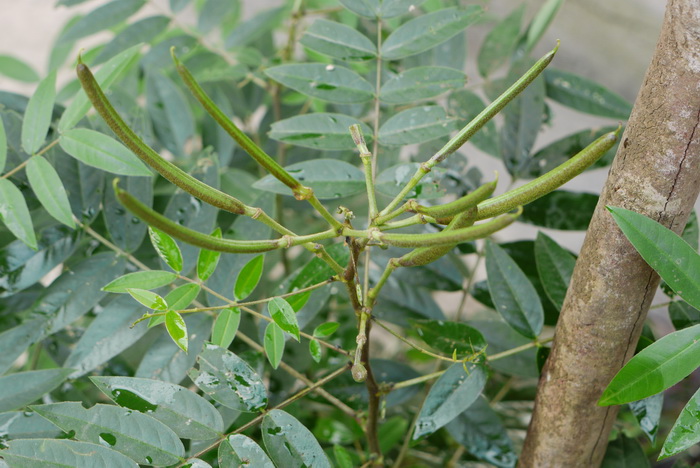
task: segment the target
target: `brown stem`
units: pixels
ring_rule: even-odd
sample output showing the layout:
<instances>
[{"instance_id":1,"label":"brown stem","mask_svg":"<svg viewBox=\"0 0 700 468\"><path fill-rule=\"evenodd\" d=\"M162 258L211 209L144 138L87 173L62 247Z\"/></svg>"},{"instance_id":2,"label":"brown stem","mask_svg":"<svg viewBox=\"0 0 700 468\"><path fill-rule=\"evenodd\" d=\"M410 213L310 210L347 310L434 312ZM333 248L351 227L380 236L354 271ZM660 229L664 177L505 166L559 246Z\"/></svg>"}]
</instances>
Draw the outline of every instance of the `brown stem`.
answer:
<instances>
[{"instance_id":1,"label":"brown stem","mask_svg":"<svg viewBox=\"0 0 700 468\"><path fill-rule=\"evenodd\" d=\"M365 368L367 377L365 381L369 397L367 419L365 430L368 443L371 455L373 466L383 466L382 455L378 437L378 425L381 391L374 377L370 363L370 341L371 321L368 321L366 328L366 340L362 349L361 357L361 361Z\"/></svg>"}]
</instances>

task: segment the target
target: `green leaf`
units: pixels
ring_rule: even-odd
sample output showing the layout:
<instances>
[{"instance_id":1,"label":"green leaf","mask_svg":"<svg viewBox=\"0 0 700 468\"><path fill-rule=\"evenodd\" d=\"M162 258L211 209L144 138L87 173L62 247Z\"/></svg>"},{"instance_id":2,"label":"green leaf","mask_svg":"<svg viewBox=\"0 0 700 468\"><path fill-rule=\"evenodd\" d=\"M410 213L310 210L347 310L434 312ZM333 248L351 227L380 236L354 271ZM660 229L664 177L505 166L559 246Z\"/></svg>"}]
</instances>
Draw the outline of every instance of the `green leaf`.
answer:
<instances>
[{"instance_id":1,"label":"green leaf","mask_svg":"<svg viewBox=\"0 0 700 468\"><path fill-rule=\"evenodd\" d=\"M486 342L484 338L478 330L464 323L442 321L440 320L410 320L412 331L415 331L422 340L436 350L451 356L454 352L460 359L478 352L486 347Z\"/></svg>"},{"instance_id":2,"label":"green leaf","mask_svg":"<svg viewBox=\"0 0 700 468\"><path fill-rule=\"evenodd\" d=\"M214 272L218 264L221 252L217 252L201 249L198 255L196 268L198 276L202 282L206 281ZM222 231L218 226L211 234L213 237L220 238L222 237Z\"/></svg>"},{"instance_id":3,"label":"green leaf","mask_svg":"<svg viewBox=\"0 0 700 468\"><path fill-rule=\"evenodd\" d=\"M10 55L0 54L0 74L15 80L29 83L38 81L40 77L32 67L23 61Z\"/></svg>"},{"instance_id":4,"label":"green leaf","mask_svg":"<svg viewBox=\"0 0 700 468\"><path fill-rule=\"evenodd\" d=\"M264 349L268 360L274 369L277 369L281 361L284 351L285 344L284 331L276 323L272 322L266 326L264 337Z\"/></svg>"},{"instance_id":5,"label":"green leaf","mask_svg":"<svg viewBox=\"0 0 700 468\"><path fill-rule=\"evenodd\" d=\"M136 288L127 288L126 290L132 297L145 306L150 309L163 311L167 310L168 306L164 299L159 295L150 291L142 289Z\"/></svg>"},{"instance_id":6,"label":"green leaf","mask_svg":"<svg viewBox=\"0 0 700 468\"><path fill-rule=\"evenodd\" d=\"M487 380L487 375L483 366L471 364L455 363L449 367L446 371L435 383L431 388L424 402L415 425L413 439L415 440L425 435L431 434L448 423L472 405L479 396Z\"/></svg>"},{"instance_id":7,"label":"green leaf","mask_svg":"<svg viewBox=\"0 0 700 468\"><path fill-rule=\"evenodd\" d=\"M212 335L211 339L212 343L222 348L227 349L233 341L239 326L241 315L239 308L227 308L220 311L217 316L212 329Z\"/></svg>"},{"instance_id":8,"label":"green leaf","mask_svg":"<svg viewBox=\"0 0 700 468\"><path fill-rule=\"evenodd\" d=\"M150 43L160 34L165 30L170 23L170 19L165 16L159 15L145 18L137 21L125 28L120 32L109 42L104 47L92 63L93 65L98 64L135 45L143 43Z\"/></svg>"},{"instance_id":9,"label":"green leaf","mask_svg":"<svg viewBox=\"0 0 700 468\"><path fill-rule=\"evenodd\" d=\"M248 20L244 21L237 25L225 39L225 46L227 49L245 46L250 44L254 44L279 25L282 21L289 13L286 6L283 6L262 11Z\"/></svg>"},{"instance_id":10,"label":"green leaf","mask_svg":"<svg viewBox=\"0 0 700 468\"><path fill-rule=\"evenodd\" d=\"M32 439L44 437L50 437L54 438L59 436L63 433L57 427L34 412L24 411L12 411L0 413L0 424L4 428L5 444L7 440L18 439Z\"/></svg>"},{"instance_id":11,"label":"green leaf","mask_svg":"<svg viewBox=\"0 0 700 468\"><path fill-rule=\"evenodd\" d=\"M564 105L585 113L619 119L627 119L633 106L619 95L586 78L560 70L548 68L543 73L546 83L546 91L548 97Z\"/></svg>"},{"instance_id":12,"label":"green leaf","mask_svg":"<svg viewBox=\"0 0 700 468\"><path fill-rule=\"evenodd\" d=\"M173 13L177 13L183 9L189 4L190 0L169 0L169 6L171 10Z\"/></svg>"},{"instance_id":13,"label":"green leaf","mask_svg":"<svg viewBox=\"0 0 700 468\"><path fill-rule=\"evenodd\" d=\"M176 272L181 272L183 265L182 255L179 248L173 239L167 234L153 227L149 226L148 230L151 242L156 251L165 263Z\"/></svg>"},{"instance_id":14,"label":"green leaf","mask_svg":"<svg viewBox=\"0 0 700 468\"><path fill-rule=\"evenodd\" d=\"M101 290L116 293L126 293L128 288L155 289L169 284L177 278L177 274L171 272L160 270L145 271L129 273L118 278L103 287Z\"/></svg>"},{"instance_id":15,"label":"green leaf","mask_svg":"<svg viewBox=\"0 0 700 468\"><path fill-rule=\"evenodd\" d=\"M605 406L626 403L642 399L658 393L674 385L696 369L700 360L700 325L696 325L667 335L645 348L632 358L616 375L605 390L598 404Z\"/></svg>"},{"instance_id":16,"label":"green leaf","mask_svg":"<svg viewBox=\"0 0 700 468\"><path fill-rule=\"evenodd\" d=\"M179 462L179 458L185 455L183 444L174 432L162 423L149 416L112 405L97 404L87 410L80 402L63 402L52 404L33 406L32 409L61 428L64 432L72 433L76 439L109 447L128 456L139 463L150 465L171 465Z\"/></svg>"},{"instance_id":17,"label":"green leaf","mask_svg":"<svg viewBox=\"0 0 700 468\"><path fill-rule=\"evenodd\" d=\"M462 71L446 67L434 67L427 66L408 69L393 77L383 84L380 90L380 99L384 102L394 104L402 104L413 103L419 100L438 96L453 89L460 88L465 85L467 78Z\"/></svg>"},{"instance_id":18,"label":"green leaf","mask_svg":"<svg viewBox=\"0 0 700 468\"><path fill-rule=\"evenodd\" d=\"M76 40L110 28L124 21L139 10L145 4L145 0L115 0L97 8L89 13L73 24L60 36L59 40L64 42Z\"/></svg>"},{"instance_id":19,"label":"green leaf","mask_svg":"<svg viewBox=\"0 0 700 468\"><path fill-rule=\"evenodd\" d=\"M618 225L622 231L642 257L680 297L696 309L700 308L700 255L678 235L655 221L645 216L626 209L614 207L607 207Z\"/></svg>"},{"instance_id":20,"label":"green leaf","mask_svg":"<svg viewBox=\"0 0 700 468\"><path fill-rule=\"evenodd\" d=\"M305 95L334 103L347 104L361 103L372 99L374 92L372 85L354 71L338 65L315 63L307 64L289 64L272 67L265 70L266 75L280 83Z\"/></svg>"},{"instance_id":21,"label":"green leaf","mask_svg":"<svg viewBox=\"0 0 700 468\"><path fill-rule=\"evenodd\" d=\"M264 255L257 255L246 263L238 274L234 288L234 297L239 301L244 299L252 293L258 284L262 276L264 261Z\"/></svg>"},{"instance_id":22,"label":"green leaf","mask_svg":"<svg viewBox=\"0 0 700 468\"><path fill-rule=\"evenodd\" d=\"M75 379L97 368L129 348L143 336L147 333L148 329L145 323L133 325L136 320L143 315L143 309L128 296L121 296L109 303L86 328L62 365L75 370L69 377Z\"/></svg>"},{"instance_id":23,"label":"green leaf","mask_svg":"<svg viewBox=\"0 0 700 468\"><path fill-rule=\"evenodd\" d=\"M185 146L187 142L195 133L195 125L193 115L184 92L165 74L160 70L147 74L146 88L147 108L154 126L155 133L166 148L177 156L186 156Z\"/></svg>"},{"instance_id":24,"label":"green leaf","mask_svg":"<svg viewBox=\"0 0 700 468\"><path fill-rule=\"evenodd\" d=\"M646 468L650 467L648 459L638 441L635 439L627 437L624 433L620 433L619 437L615 440L608 443L607 449L603 460L601 464L601 468L619 468L623 467Z\"/></svg>"},{"instance_id":25,"label":"green leaf","mask_svg":"<svg viewBox=\"0 0 700 468\"><path fill-rule=\"evenodd\" d=\"M382 453L386 453L403 440L408 428L408 420L400 416L395 416L383 422L378 431L379 444Z\"/></svg>"},{"instance_id":26,"label":"green leaf","mask_svg":"<svg viewBox=\"0 0 700 468\"><path fill-rule=\"evenodd\" d=\"M538 232L535 244L535 253L537 270L543 287L547 296L558 309L561 310L571 278L576 261L573 255L568 251L557 244L553 239L541 232Z\"/></svg>"},{"instance_id":27,"label":"green leaf","mask_svg":"<svg viewBox=\"0 0 700 468\"><path fill-rule=\"evenodd\" d=\"M490 406L488 401L481 395L468 409L460 414L445 427L450 435L465 448L467 452L481 460L499 467L512 467L516 464L517 456L513 448L513 444L499 416Z\"/></svg>"},{"instance_id":28,"label":"green leaf","mask_svg":"<svg viewBox=\"0 0 700 468\"><path fill-rule=\"evenodd\" d=\"M224 467L244 466L248 465L261 468L275 468L275 466L267 455L263 450L255 441L244 435L238 434L228 436L219 446L218 455L219 466Z\"/></svg>"},{"instance_id":29,"label":"green leaf","mask_svg":"<svg viewBox=\"0 0 700 468\"><path fill-rule=\"evenodd\" d=\"M265 386L260 377L244 360L228 350L212 344L206 344L203 351L197 358L199 369L191 369L188 373L194 384L216 401L229 408L244 412L259 412L267 406L268 400Z\"/></svg>"},{"instance_id":30,"label":"green leaf","mask_svg":"<svg viewBox=\"0 0 700 468\"><path fill-rule=\"evenodd\" d=\"M564 137L549 144L535 153L522 167L517 176L524 179L536 178L554 169L581 151L592 142L605 134L616 130L617 127L610 126L601 128L584 130ZM618 143L606 152L604 156L591 166L592 169L610 165L617 150Z\"/></svg>"},{"instance_id":31,"label":"green leaf","mask_svg":"<svg viewBox=\"0 0 700 468\"><path fill-rule=\"evenodd\" d=\"M34 250L38 249L36 238L33 228L32 221L24 197L19 189L11 182L7 179L0 179L0 219L5 225L16 237Z\"/></svg>"},{"instance_id":32,"label":"green leaf","mask_svg":"<svg viewBox=\"0 0 700 468\"><path fill-rule=\"evenodd\" d=\"M30 158L26 167L26 173L30 184L35 194L41 203L50 215L60 222L73 229L76 227L72 217L72 213L70 203L65 189L58 174L51 164L42 156L37 155Z\"/></svg>"},{"instance_id":33,"label":"green leaf","mask_svg":"<svg viewBox=\"0 0 700 468\"><path fill-rule=\"evenodd\" d=\"M111 188L104 190L104 196L102 201L103 217L109 236L113 243L125 251L131 253L140 247L147 232L147 224L125 209L118 200L114 191ZM119 178L119 186L149 208L153 206L153 177L136 177L127 176Z\"/></svg>"},{"instance_id":34,"label":"green leaf","mask_svg":"<svg viewBox=\"0 0 700 468\"><path fill-rule=\"evenodd\" d=\"M201 289L201 285L194 283L187 283L177 287L167 294L164 299L171 310L183 310L195 300ZM148 327L151 328L154 326L165 322L165 318L164 314L159 316L151 317L149 320Z\"/></svg>"},{"instance_id":35,"label":"green leaf","mask_svg":"<svg viewBox=\"0 0 700 468\"><path fill-rule=\"evenodd\" d=\"M525 5L520 5L488 32L479 50L477 61L479 72L482 77L488 77L494 71L507 62L513 53L518 44L523 14L525 9Z\"/></svg>"},{"instance_id":36,"label":"green leaf","mask_svg":"<svg viewBox=\"0 0 700 468\"><path fill-rule=\"evenodd\" d=\"M700 389L690 399L675 422L665 441L658 459L661 460L679 453L691 447L700 441L700 419L698 416L700 413Z\"/></svg>"},{"instance_id":37,"label":"green leaf","mask_svg":"<svg viewBox=\"0 0 700 468\"><path fill-rule=\"evenodd\" d=\"M485 109L486 105L478 95L471 91L466 89L453 92L449 95L448 102L448 106L450 113L456 115L461 121L458 125L464 125L471 121ZM492 156L500 157L500 137L495 124L493 120L488 122L469 140L474 146Z\"/></svg>"},{"instance_id":38,"label":"green leaf","mask_svg":"<svg viewBox=\"0 0 700 468\"><path fill-rule=\"evenodd\" d=\"M543 79L537 78L516 98L502 111L505 119L501 134L500 148L503 161L510 175L514 175L519 173L530 158L530 152L533 147L543 121L543 116L545 112L545 89ZM518 64L508 73L508 81L513 82L529 67L530 63L526 61Z\"/></svg>"},{"instance_id":39,"label":"green leaf","mask_svg":"<svg viewBox=\"0 0 700 468\"><path fill-rule=\"evenodd\" d=\"M41 148L47 135L51 121L56 93L55 88L56 72L54 71L41 81L28 103L24 116L22 124L22 132L21 137L22 143L22 147L27 154L32 155Z\"/></svg>"},{"instance_id":40,"label":"green leaf","mask_svg":"<svg viewBox=\"0 0 700 468\"><path fill-rule=\"evenodd\" d=\"M180 314L172 310L168 310L165 316L165 320L166 328L170 336L177 346L187 354L188 349L188 337L186 324Z\"/></svg>"},{"instance_id":41,"label":"green leaf","mask_svg":"<svg viewBox=\"0 0 700 468\"><path fill-rule=\"evenodd\" d=\"M202 397L184 387L174 384L155 380L129 377L116 377L94 376L89 379L108 397L121 407L145 413L168 426L181 438L199 440L206 440L218 437L224 430L224 424L221 416L214 406Z\"/></svg>"},{"instance_id":42,"label":"green leaf","mask_svg":"<svg viewBox=\"0 0 700 468\"><path fill-rule=\"evenodd\" d=\"M300 341L299 327L295 313L293 309L285 299L277 297L274 297L267 305L270 316L281 329L291 335L298 341Z\"/></svg>"},{"instance_id":43,"label":"green leaf","mask_svg":"<svg viewBox=\"0 0 700 468\"><path fill-rule=\"evenodd\" d=\"M700 311L683 301L675 301L670 303L669 308L669 315L675 329L680 330L700 323Z\"/></svg>"},{"instance_id":44,"label":"green leaf","mask_svg":"<svg viewBox=\"0 0 700 468\"><path fill-rule=\"evenodd\" d=\"M321 361L322 357L322 350L321 346L319 342L315 340L310 340L309 343L309 353L313 360L318 363Z\"/></svg>"},{"instance_id":45,"label":"green leaf","mask_svg":"<svg viewBox=\"0 0 700 468\"><path fill-rule=\"evenodd\" d=\"M379 10L378 16L384 19L387 19L407 14L413 11L426 0L419 0L415 1L411 0L382 0Z\"/></svg>"},{"instance_id":46,"label":"green leaf","mask_svg":"<svg viewBox=\"0 0 700 468\"><path fill-rule=\"evenodd\" d=\"M62 136L59 143L62 149L67 153L84 163L111 173L136 176L151 176L151 171L128 149L118 141L107 135L96 131L83 128L77 128L65 132Z\"/></svg>"},{"instance_id":47,"label":"green leaf","mask_svg":"<svg viewBox=\"0 0 700 468\"><path fill-rule=\"evenodd\" d=\"M663 404L664 397L661 393L638 401L628 403L628 405L638 422L640 427L650 440L653 446L655 442L659 427Z\"/></svg>"},{"instance_id":48,"label":"green leaf","mask_svg":"<svg viewBox=\"0 0 700 468\"><path fill-rule=\"evenodd\" d=\"M325 261L314 256L300 271L288 287L287 292L291 292L311 286L327 279L334 275L334 271L329 267ZM338 263L342 266L347 265L349 258L349 249L341 243L336 243L326 247L326 252Z\"/></svg>"},{"instance_id":49,"label":"green leaf","mask_svg":"<svg viewBox=\"0 0 700 468\"><path fill-rule=\"evenodd\" d=\"M352 468L353 466L352 458L348 452L343 446L339 445L334 445L333 450L334 456L336 463L339 468ZM386 450L382 450L383 453Z\"/></svg>"},{"instance_id":50,"label":"green leaf","mask_svg":"<svg viewBox=\"0 0 700 468\"><path fill-rule=\"evenodd\" d=\"M57 387L66 380L72 369L60 368L48 369L31 371L19 372L0 377L0 412L8 411L22 408L40 398Z\"/></svg>"},{"instance_id":51,"label":"green leaf","mask_svg":"<svg viewBox=\"0 0 700 468\"><path fill-rule=\"evenodd\" d=\"M447 8L423 15L408 21L396 29L383 43L381 49L381 56L388 60L394 60L410 56L428 50L449 39L477 20L483 10L478 6L471 6L464 9L454 8Z\"/></svg>"},{"instance_id":52,"label":"green leaf","mask_svg":"<svg viewBox=\"0 0 700 468\"><path fill-rule=\"evenodd\" d=\"M349 10L361 16L374 19L379 17L380 4L379 0L340 0L340 3L344 6Z\"/></svg>"},{"instance_id":53,"label":"green leaf","mask_svg":"<svg viewBox=\"0 0 700 468\"><path fill-rule=\"evenodd\" d=\"M135 377L150 378L177 383L187 376L187 372L194 365L196 358L211 330L212 324L211 317L204 314L195 314L185 318L189 335L188 340L190 353L185 353L177 346L167 334L162 333L148 349L145 353L136 371Z\"/></svg>"},{"instance_id":54,"label":"green leaf","mask_svg":"<svg viewBox=\"0 0 700 468\"><path fill-rule=\"evenodd\" d=\"M534 287L512 258L500 247L492 241L487 241L486 248L486 266L488 278L488 285L491 296L498 312L514 330L526 337L534 339L538 336L542 329L544 318L544 314L540 300Z\"/></svg>"},{"instance_id":55,"label":"green leaf","mask_svg":"<svg viewBox=\"0 0 700 468\"><path fill-rule=\"evenodd\" d=\"M522 214L517 221L551 229L582 231L587 229L598 201L598 195L589 193L575 192L564 190L556 190L526 205Z\"/></svg>"},{"instance_id":56,"label":"green leaf","mask_svg":"<svg viewBox=\"0 0 700 468\"><path fill-rule=\"evenodd\" d=\"M439 106L419 106L402 111L394 115L381 125L378 135L379 142L384 145L398 146L421 143L444 136L457 129L456 120L447 116L445 110Z\"/></svg>"},{"instance_id":57,"label":"green leaf","mask_svg":"<svg viewBox=\"0 0 700 468\"><path fill-rule=\"evenodd\" d=\"M331 464L318 442L310 431L295 418L289 414L279 409L273 409L263 417L262 432L264 444L270 456L277 466L307 466L317 468L331 468Z\"/></svg>"},{"instance_id":58,"label":"green leaf","mask_svg":"<svg viewBox=\"0 0 700 468\"><path fill-rule=\"evenodd\" d=\"M681 236L693 249L697 251L699 246L700 238L700 224L698 223L698 219L696 210L693 210L691 213Z\"/></svg>"},{"instance_id":59,"label":"green leaf","mask_svg":"<svg viewBox=\"0 0 700 468\"><path fill-rule=\"evenodd\" d=\"M341 60L352 61L360 61L369 60L375 57L377 52L376 47L366 36L354 29L344 24L324 19L317 19L306 31L299 42L306 47L321 53Z\"/></svg>"},{"instance_id":60,"label":"green leaf","mask_svg":"<svg viewBox=\"0 0 700 468\"><path fill-rule=\"evenodd\" d=\"M2 118L0 118L0 173L3 173L6 163L8 146L7 137L5 130L4 125Z\"/></svg>"},{"instance_id":61,"label":"green leaf","mask_svg":"<svg viewBox=\"0 0 700 468\"><path fill-rule=\"evenodd\" d=\"M365 183L364 174L356 167L343 161L327 159L315 159L290 165L284 168L294 177L305 185L313 189L316 196L320 199L334 199L353 195L365 191ZM253 187L257 189L292 196L291 189L269 174L255 183Z\"/></svg>"},{"instance_id":62,"label":"green leaf","mask_svg":"<svg viewBox=\"0 0 700 468\"><path fill-rule=\"evenodd\" d=\"M101 445L64 439L26 439L6 442L7 449L2 451L2 455L6 462L14 467L33 468L60 468L64 467L83 468L89 468L94 467L95 460L98 460L111 468L138 468L138 464L122 454Z\"/></svg>"},{"instance_id":63,"label":"green leaf","mask_svg":"<svg viewBox=\"0 0 700 468\"><path fill-rule=\"evenodd\" d=\"M94 73L95 79L103 91L108 91L112 84L130 68L137 63L141 45L139 44L128 49L122 52L105 63L98 71ZM59 132L63 133L72 128L84 117L92 105L84 91L81 89L70 104L66 109L59 120L58 127Z\"/></svg>"},{"instance_id":64,"label":"green leaf","mask_svg":"<svg viewBox=\"0 0 700 468\"><path fill-rule=\"evenodd\" d=\"M275 140L294 145L321 150L352 150L356 148L349 131L350 125L359 124L365 137L369 139L372 134L371 128L353 117L335 113L319 113L300 115L272 123L269 136Z\"/></svg>"},{"instance_id":65,"label":"green leaf","mask_svg":"<svg viewBox=\"0 0 700 468\"><path fill-rule=\"evenodd\" d=\"M0 335L0 375L5 373L9 369L10 369L18 357L30 346L38 341L42 336L42 320L37 319L33 320L29 320L21 324L3 331Z\"/></svg>"},{"instance_id":66,"label":"green leaf","mask_svg":"<svg viewBox=\"0 0 700 468\"><path fill-rule=\"evenodd\" d=\"M327 322L317 326L314 330L312 335L315 337L319 337L321 338L329 336L333 334L339 328L340 324L337 322Z\"/></svg>"}]
</instances>

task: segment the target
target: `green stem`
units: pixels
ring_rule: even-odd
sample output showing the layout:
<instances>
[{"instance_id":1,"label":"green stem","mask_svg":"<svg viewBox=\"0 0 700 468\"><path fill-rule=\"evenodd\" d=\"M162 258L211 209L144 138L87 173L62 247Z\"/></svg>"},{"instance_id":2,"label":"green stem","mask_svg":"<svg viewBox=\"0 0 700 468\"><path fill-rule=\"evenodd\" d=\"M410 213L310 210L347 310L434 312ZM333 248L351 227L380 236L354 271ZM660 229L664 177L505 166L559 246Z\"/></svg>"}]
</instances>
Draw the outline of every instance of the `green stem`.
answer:
<instances>
[{"instance_id":1,"label":"green stem","mask_svg":"<svg viewBox=\"0 0 700 468\"><path fill-rule=\"evenodd\" d=\"M25 167L28 163L30 159L28 159L18 165L14 168L1 176L0 175L0 179L5 179L10 177ZM38 152L30 156L38 156L43 154L60 142L60 138L53 141Z\"/></svg>"},{"instance_id":2,"label":"green stem","mask_svg":"<svg viewBox=\"0 0 700 468\"><path fill-rule=\"evenodd\" d=\"M426 162L422 164L411 179L402 190L394 199L379 215L384 215L395 209L407 195L433 167L444 160L462 146L480 129L496 115L510 102L522 92L551 62L559 47L559 42L556 47L539 60L520 78L462 129Z\"/></svg>"},{"instance_id":3,"label":"green stem","mask_svg":"<svg viewBox=\"0 0 700 468\"><path fill-rule=\"evenodd\" d=\"M374 304L379 293L392 273L400 266L398 263L398 259L392 257L388 262L386 267L377 283L373 288L368 291L365 306L371 308Z\"/></svg>"},{"instance_id":4,"label":"green stem","mask_svg":"<svg viewBox=\"0 0 700 468\"><path fill-rule=\"evenodd\" d=\"M363 165L365 175L366 189L368 200L368 205L369 219L372 220L377 216L378 211L374 183L374 177L372 155L367 148L366 143L359 124L353 124L350 128L350 132L354 142L358 149Z\"/></svg>"}]
</instances>

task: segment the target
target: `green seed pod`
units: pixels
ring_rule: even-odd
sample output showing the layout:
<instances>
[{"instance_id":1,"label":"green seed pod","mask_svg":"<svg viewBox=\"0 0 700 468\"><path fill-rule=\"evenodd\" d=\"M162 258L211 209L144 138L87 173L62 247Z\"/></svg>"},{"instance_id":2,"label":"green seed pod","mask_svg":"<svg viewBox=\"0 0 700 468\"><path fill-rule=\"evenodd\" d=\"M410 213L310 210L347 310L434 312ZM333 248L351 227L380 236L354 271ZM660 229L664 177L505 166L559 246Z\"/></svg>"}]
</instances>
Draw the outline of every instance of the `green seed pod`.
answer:
<instances>
[{"instance_id":1,"label":"green seed pod","mask_svg":"<svg viewBox=\"0 0 700 468\"><path fill-rule=\"evenodd\" d=\"M437 206L427 207L419 205L409 210L418 213L430 216L437 219L448 218L460 213L464 212L472 207L476 207L481 202L487 199L494 191L497 185L498 179L481 186L467 195L452 202Z\"/></svg>"},{"instance_id":2,"label":"green seed pod","mask_svg":"<svg viewBox=\"0 0 700 468\"><path fill-rule=\"evenodd\" d=\"M128 148L145 163L157 171L165 178L197 198L215 207L237 214L252 214L242 202L205 184L164 159L137 136L126 124L108 100L89 69L79 58L77 68L77 74L83 88L95 108L107 124Z\"/></svg>"}]
</instances>

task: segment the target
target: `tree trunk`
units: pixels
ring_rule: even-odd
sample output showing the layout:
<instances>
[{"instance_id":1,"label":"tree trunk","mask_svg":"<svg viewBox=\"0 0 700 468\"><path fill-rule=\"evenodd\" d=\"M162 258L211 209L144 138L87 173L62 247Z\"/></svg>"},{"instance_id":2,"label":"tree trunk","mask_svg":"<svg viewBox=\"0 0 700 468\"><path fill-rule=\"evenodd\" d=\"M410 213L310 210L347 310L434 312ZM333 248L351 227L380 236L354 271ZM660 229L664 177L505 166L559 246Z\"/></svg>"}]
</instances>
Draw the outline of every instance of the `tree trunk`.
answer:
<instances>
[{"instance_id":1,"label":"tree trunk","mask_svg":"<svg viewBox=\"0 0 700 468\"><path fill-rule=\"evenodd\" d=\"M619 407L598 407L597 401L612 378L633 354L651 302L659 284L659 277L642 259L621 232L606 209L606 205L622 207L647 215L679 234L683 229L700 190L700 10L696 0L669 0L658 44L585 239L559 319L552 351L541 375L534 411L519 464L520 468L575 467L596 467L600 465L606 449L609 434Z\"/></svg>"}]
</instances>

